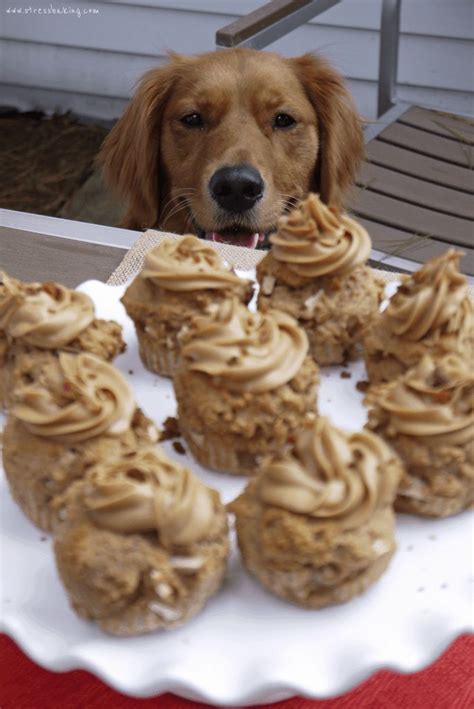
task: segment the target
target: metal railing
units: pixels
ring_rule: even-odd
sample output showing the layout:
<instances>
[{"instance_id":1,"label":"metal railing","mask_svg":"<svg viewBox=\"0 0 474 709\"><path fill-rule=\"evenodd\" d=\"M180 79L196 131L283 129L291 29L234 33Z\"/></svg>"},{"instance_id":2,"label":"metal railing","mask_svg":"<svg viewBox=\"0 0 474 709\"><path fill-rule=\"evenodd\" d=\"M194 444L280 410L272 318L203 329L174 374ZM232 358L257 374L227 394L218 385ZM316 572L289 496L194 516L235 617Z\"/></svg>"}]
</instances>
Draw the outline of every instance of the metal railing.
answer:
<instances>
[{"instance_id":1,"label":"metal railing","mask_svg":"<svg viewBox=\"0 0 474 709\"><path fill-rule=\"evenodd\" d=\"M247 47L263 49L295 29L339 3L343 0L273 0L256 10L226 26L216 33L216 46L220 49L235 47ZM377 115L379 117L395 105L398 63L401 0L383 0L381 18L379 63L378 86Z\"/></svg>"}]
</instances>

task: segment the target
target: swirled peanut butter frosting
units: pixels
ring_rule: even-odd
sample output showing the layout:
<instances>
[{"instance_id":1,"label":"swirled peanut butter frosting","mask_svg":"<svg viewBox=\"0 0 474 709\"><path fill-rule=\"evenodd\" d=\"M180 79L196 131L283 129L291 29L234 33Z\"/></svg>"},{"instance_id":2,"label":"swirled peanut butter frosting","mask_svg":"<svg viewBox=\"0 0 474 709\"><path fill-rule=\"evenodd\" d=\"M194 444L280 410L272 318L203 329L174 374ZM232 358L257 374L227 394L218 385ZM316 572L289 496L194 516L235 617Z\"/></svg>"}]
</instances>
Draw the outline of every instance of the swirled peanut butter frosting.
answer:
<instances>
[{"instance_id":1,"label":"swirled peanut butter frosting","mask_svg":"<svg viewBox=\"0 0 474 709\"><path fill-rule=\"evenodd\" d=\"M228 299L216 308L214 314L204 317L196 317L191 326L191 340L182 348L182 358L189 370L206 373L211 376L222 378L228 388L240 391L262 392L272 390L290 381L298 372L307 354L309 345L306 333L291 316L276 310L252 313L235 299Z\"/></svg>"},{"instance_id":2,"label":"swirled peanut butter frosting","mask_svg":"<svg viewBox=\"0 0 474 709\"><path fill-rule=\"evenodd\" d=\"M11 412L32 434L66 443L85 441L101 434L120 435L129 429L136 407L131 389L123 376L118 370L93 355L60 353L57 361L47 363L35 376L32 382L18 387L14 391Z\"/></svg>"},{"instance_id":3,"label":"swirled peanut butter frosting","mask_svg":"<svg viewBox=\"0 0 474 709\"><path fill-rule=\"evenodd\" d=\"M367 431L351 434L347 434L333 427L327 419L319 417L312 426L301 432L292 451L272 457L263 463L258 485L260 499L266 504L279 507L295 513L308 515L323 521L336 521L347 528L356 527L366 522L375 511L389 502L399 479L386 464L395 458L387 445L377 436Z\"/></svg>"},{"instance_id":4,"label":"swirled peanut butter frosting","mask_svg":"<svg viewBox=\"0 0 474 709\"><path fill-rule=\"evenodd\" d=\"M424 444L433 446L446 445L464 446L474 441L474 375L462 358L455 354L449 354L436 361L427 354L417 366L409 370L401 377L395 381L378 387L367 395L367 404L373 408L369 413L369 426L377 430L383 420L384 433L393 438L400 434L421 438Z\"/></svg>"},{"instance_id":5,"label":"swirled peanut butter frosting","mask_svg":"<svg viewBox=\"0 0 474 709\"><path fill-rule=\"evenodd\" d=\"M273 257L278 261L285 263L288 268L300 276L311 278L326 276L338 276L347 274L367 261L371 248L371 240L366 230L358 223L346 215L339 215L333 210L322 203L318 195L310 194L308 198L302 202L286 216L279 218L277 232L270 237Z\"/></svg>"},{"instance_id":6,"label":"swirled peanut butter frosting","mask_svg":"<svg viewBox=\"0 0 474 709\"><path fill-rule=\"evenodd\" d=\"M227 289L242 285L243 281L226 265L216 250L200 239L192 235L187 235L178 240L165 240L147 254L141 276L145 279L149 279L157 285L167 290L176 291L188 291L208 289Z\"/></svg>"},{"instance_id":7,"label":"swirled peanut butter frosting","mask_svg":"<svg viewBox=\"0 0 474 709\"><path fill-rule=\"evenodd\" d=\"M59 348L74 340L94 319L94 305L89 296L55 283L38 283L24 284L3 274L0 277L0 327L9 339L41 348Z\"/></svg>"},{"instance_id":8,"label":"swirled peanut butter frosting","mask_svg":"<svg viewBox=\"0 0 474 709\"><path fill-rule=\"evenodd\" d=\"M391 300L383 315L384 322L393 334L407 340L415 342L436 333L452 333L472 327L472 307L467 290L467 279L459 271L459 260L462 254L451 249L444 254L429 261L416 272L406 278Z\"/></svg>"},{"instance_id":9,"label":"swirled peanut butter frosting","mask_svg":"<svg viewBox=\"0 0 474 709\"><path fill-rule=\"evenodd\" d=\"M145 448L119 460L111 462L101 461L89 473L83 498L86 509L96 524L111 531L122 533L136 533L156 531L163 546L186 545L202 540L209 531L215 516L213 493L187 469L170 460L160 449Z\"/></svg>"}]
</instances>

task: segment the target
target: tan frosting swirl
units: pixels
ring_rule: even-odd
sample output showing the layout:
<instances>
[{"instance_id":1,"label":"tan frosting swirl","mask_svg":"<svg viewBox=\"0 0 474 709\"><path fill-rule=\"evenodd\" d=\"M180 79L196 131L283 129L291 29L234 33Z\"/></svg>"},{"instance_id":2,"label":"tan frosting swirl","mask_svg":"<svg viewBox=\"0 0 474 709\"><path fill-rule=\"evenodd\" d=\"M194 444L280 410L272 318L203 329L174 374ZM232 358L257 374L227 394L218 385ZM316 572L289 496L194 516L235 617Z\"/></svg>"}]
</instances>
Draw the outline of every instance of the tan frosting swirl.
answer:
<instances>
[{"instance_id":1,"label":"tan frosting swirl","mask_svg":"<svg viewBox=\"0 0 474 709\"><path fill-rule=\"evenodd\" d=\"M387 462L394 459L394 455L381 438L367 431L351 434L344 433L331 425L327 419L319 417L312 427L301 432L292 451L269 459L263 465L258 484L260 498L264 503L323 520L340 522L344 527L351 528L365 523L374 512L389 502L398 482L387 470Z\"/></svg>"},{"instance_id":2,"label":"tan frosting swirl","mask_svg":"<svg viewBox=\"0 0 474 709\"><path fill-rule=\"evenodd\" d=\"M59 348L74 340L94 319L94 305L89 296L55 283L39 283L23 284L3 274L0 278L0 330L4 331L8 339L13 339L23 343L42 348Z\"/></svg>"},{"instance_id":3,"label":"tan frosting swirl","mask_svg":"<svg viewBox=\"0 0 474 709\"><path fill-rule=\"evenodd\" d=\"M277 232L270 237L273 258L284 263L289 269L301 276L311 278L330 275L335 276L347 274L367 261L371 248L371 240L366 230L347 215L340 216L321 202L318 195L310 194L308 198L302 202L286 216L279 219Z\"/></svg>"},{"instance_id":4,"label":"tan frosting swirl","mask_svg":"<svg viewBox=\"0 0 474 709\"><path fill-rule=\"evenodd\" d=\"M383 316L384 321L394 335L402 337L406 340L417 341L437 331L454 332L469 326L472 316L472 310L467 291L467 279L459 271L459 260L462 254L451 249L439 257L432 259L416 272L405 279L403 283L392 298Z\"/></svg>"},{"instance_id":5,"label":"tan frosting swirl","mask_svg":"<svg viewBox=\"0 0 474 709\"><path fill-rule=\"evenodd\" d=\"M129 429L136 407L132 391L122 374L112 366L92 355L60 353L57 363L48 363L32 383L18 387L14 392L13 397L12 415L19 419L29 431L35 435L66 443L80 442L102 434L113 435L120 435Z\"/></svg>"},{"instance_id":6,"label":"tan frosting swirl","mask_svg":"<svg viewBox=\"0 0 474 709\"><path fill-rule=\"evenodd\" d=\"M141 277L145 279L150 279L159 286L165 289L175 291L187 291L209 289L227 289L240 285L244 282L226 266L217 251L202 240L192 235L187 235L178 240L164 240L146 255Z\"/></svg>"},{"instance_id":7,"label":"tan frosting swirl","mask_svg":"<svg viewBox=\"0 0 474 709\"><path fill-rule=\"evenodd\" d=\"M458 355L450 354L436 362L427 354L417 366L407 371L404 375L394 382L378 387L366 397L368 405L375 407L375 411L369 414L369 422L376 425L379 416L377 409L382 410L388 418L386 430L389 436L395 436L400 434L422 438L425 444L435 446L448 444L455 445L464 445L474 441L474 418L473 414L474 396L474 375L464 362Z\"/></svg>"},{"instance_id":8,"label":"tan frosting swirl","mask_svg":"<svg viewBox=\"0 0 474 709\"><path fill-rule=\"evenodd\" d=\"M185 545L202 540L207 534L213 522L215 514L212 491L208 488L187 469L170 460L161 449L146 448L118 461L100 462L88 474L88 482L83 498L88 513L98 525L109 530L122 533L135 533L157 531L162 546Z\"/></svg>"},{"instance_id":9,"label":"tan frosting swirl","mask_svg":"<svg viewBox=\"0 0 474 709\"><path fill-rule=\"evenodd\" d=\"M309 345L306 333L291 316L276 310L252 313L235 299L229 299L221 304L213 315L195 318L191 327L191 340L182 348L182 358L190 370L203 372L209 375L222 378L231 390L261 392L272 390L289 381L297 374L307 354Z\"/></svg>"}]
</instances>

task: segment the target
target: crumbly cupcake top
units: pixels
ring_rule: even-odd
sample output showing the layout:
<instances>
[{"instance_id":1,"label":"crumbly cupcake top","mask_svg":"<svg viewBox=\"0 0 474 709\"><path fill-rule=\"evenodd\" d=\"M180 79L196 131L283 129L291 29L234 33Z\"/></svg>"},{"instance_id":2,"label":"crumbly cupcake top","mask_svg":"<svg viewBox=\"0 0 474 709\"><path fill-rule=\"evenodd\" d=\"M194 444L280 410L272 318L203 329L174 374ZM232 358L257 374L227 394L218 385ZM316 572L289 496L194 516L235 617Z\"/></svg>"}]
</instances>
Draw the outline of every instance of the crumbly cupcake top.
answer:
<instances>
[{"instance_id":1,"label":"crumbly cupcake top","mask_svg":"<svg viewBox=\"0 0 474 709\"><path fill-rule=\"evenodd\" d=\"M323 521L338 522L345 528L354 528L366 522L376 510L388 504L393 496L398 482L398 475L395 467L386 465L396 457L381 438L368 431L350 434L345 433L332 426L327 419L320 417L310 426L301 431L291 451L271 457L263 463L258 482L258 493L262 502L296 513L308 515Z\"/></svg>"},{"instance_id":2,"label":"crumbly cupcake top","mask_svg":"<svg viewBox=\"0 0 474 709\"><path fill-rule=\"evenodd\" d=\"M208 488L187 469L172 461L159 448L145 448L119 460L99 462L88 474L83 495L83 502L88 513L96 524L103 528L120 533L143 533L156 531L163 546L187 545L201 540L207 536L215 518L214 491Z\"/></svg>"},{"instance_id":3,"label":"crumbly cupcake top","mask_svg":"<svg viewBox=\"0 0 474 709\"><path fill-rule=\"evenodd\" d=\"M26 428L35 435L66 443L80 442L102 434L113 435L120 435L129 429L136 409L133 394L126 380L118 370L95 356L88 354L78 354L60 353L57 360L48 363L33 374L31 383L19 386L14 390L11 414L21 421Z\"/></svg>"},{"instance_id":4,"label":"crumbly cupcake top","mask_svg":"<svg viewBox=\"0 0 474 709\"><path fill-rule=\"evenodd\" d=\"M145 279L149 279L157 285L167 290L176 291L188 291L208 289L227 289L240 285L245 282L236 275L224 262L216 250L198 238L192 235L185 235L179 240L165 240L158 246L147 253L141 277Z\"/></svg>"},{"instance_id":5,"label":"crumbly cupcake top","mask_svg":"<svg viewBox=\"0 0 474 709\"><path fill-rule=\"evenodd\" d=\"M94 305L89 296L52 282L42 283L22 283L0 272L0 330L4 331L7 338L36 347L49 349L62 347L76 338L94 319Z\"/></svg>"},{"instance_id":6,"label":"crumbly cupcake top","mask_svg":"<svg viewBox=\"0 0 474 709\"><path fill-rule=\"evenodd\" d=\"M467 290L467 278L459 272L459 261L462 253L451 249L442 255L429 261L413 274L406 277L382 315L384 326L395 336L409 341L416 342L428 337L457 332L472 326L472 307Z\"/></svg>"},{"instance_id":7,"label":"crumbly cupcake top","mask_svg":"<svg viewBox=\"0 0 474 709\"><path fill-rule=\"evenodd\" d=\"M409 370L396 381L377 387L367 395L366 402L371 409L369 413L369 426L374 429L384 428L384 435L391 437L404 435L422 438L424 444L433 446L448 445L464 445L474 441L474 375L462 358L455 354L449 354L437 361L427 354L417 366Z\"/></svg>"},{"instance_id":8,"label":"crumbly cupcake top","mask_svg":"<svg viewBox=\"0 0 474 709\"><path fill-rule=\"evenodd\" d=\"M288 382L297 374L307 354L309 346L306 333L291 316L276 310L252 313L234 298L225 301L215 308L211 315L195 318L191 325L187 343L182 348L182 358L189 370L200 372L222 379L227 387L232 390L258 392L270 391Z\"/></svg>"},{"instance_id":9,"label":"crumbly cupcake top","mask_svg":"<svg viewBox=\"0 0 474 709\"><path fill-rule=\"evenodd\" d=\"M273 258L284 263L290 270L301 276L310 278L326 276L338 276L347 274L367 261L371 248L371 240L366 230L358 223L346 215L339 215L333 210L322 203L318 195L310 194L308 198L302 202L287 215L279 219L277 232L270 237Z\"/></svg>"}]
</instances>

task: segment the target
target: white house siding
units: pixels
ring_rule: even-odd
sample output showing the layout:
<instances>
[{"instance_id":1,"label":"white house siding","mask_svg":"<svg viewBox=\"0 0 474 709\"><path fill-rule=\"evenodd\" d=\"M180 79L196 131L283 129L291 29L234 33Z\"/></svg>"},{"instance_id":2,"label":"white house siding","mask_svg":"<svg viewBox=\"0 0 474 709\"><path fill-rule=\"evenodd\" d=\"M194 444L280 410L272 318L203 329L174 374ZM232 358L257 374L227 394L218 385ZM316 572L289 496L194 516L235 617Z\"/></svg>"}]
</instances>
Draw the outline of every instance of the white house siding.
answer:
<instances>
[{"instance_id":1,"label":"white house siding","mask_svg":"<svg viewBox=\"0 0 474 709\"><path fill-rule=\"evenodd\" d=\"M72 110L76 113L93 117L114 118L120 115L139 77L148 69L163 61L168 49L191 54L214 49L215 32L236 18L262 5L264 0L71 0L63 3L56 0L0 0L0 105L49 110ZM474 3L470 0L403 0L402 5L402 27L399 68L399 94L402 99L474 116ZM293 55L316 50L328 57L347 79L361 113L369 119L375 116L381 0L344 0L341 4L275 43L270 48L285 55ZM92 14L45 14L44 10L64 6ZM32 7L37 13L18 13L18 8Z\"/></svg>"}]
</instances>

